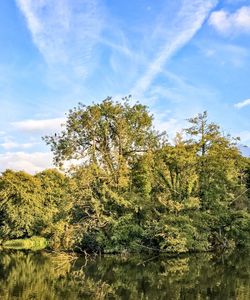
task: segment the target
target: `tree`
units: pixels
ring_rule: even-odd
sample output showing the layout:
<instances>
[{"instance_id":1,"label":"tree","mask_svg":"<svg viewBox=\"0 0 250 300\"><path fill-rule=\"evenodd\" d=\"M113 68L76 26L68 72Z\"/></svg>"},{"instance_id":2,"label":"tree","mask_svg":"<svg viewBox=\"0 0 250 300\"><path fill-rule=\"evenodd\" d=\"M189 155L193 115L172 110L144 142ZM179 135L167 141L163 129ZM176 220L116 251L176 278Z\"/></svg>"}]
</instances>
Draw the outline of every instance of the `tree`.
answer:
<instances>
[{"instance_id":1,"label":"tree","mask_svg":"<svg viewBox=\"0 0 250 300\"><path fill-rule=\"evenodd\" d=\"M54 160L56 164L61 165L64 161L74 159L81 160L86 165L94 164L103 169L114 185L119 186L127 186L128 182L128 168L134 157L143 153L153 146L156 141L156 136L152 126L152 118L149 114L146 107L140 104L130 105L129 98L125 98L122 103L117 102L113 102L111 98L108 98L99 104L95 104L88 106L81 104L69 112L66 124L66 128L59 135L47 136L44 138L54 154Z\"/></svg>"},{"instance_id":2,"label":"tree","mask_svg":"<svg viewBox=\"0 0 250 300\"><path fill-rule=\"evenodd\" d=\"M158 161L156 166L157 176L158 180L157 181L158 187L162 195L165 199L177 202L182 203L189 200L193 195L197 184L196 163L196 154L194 145L186 144L181 135L177 133L175 140L175 145L167 145L159 150L157 154Z\"/></svg>"},{"instance_id":3,"label":"tree","mask_svg":"<svg viewBox=\"0 0 250 300\"><path fill-rule=\"evenodd\" d=\"M208 123L207 112L204 113L188 120L191 125L192 126L184 130L191 137L186 143L195 145L197 157L197 169L198 181L199 183L197 196L201 199L202 209L218 209L218 205L229 204L235 198L235 190L239 185L239 180L241 169L241 167L238 163L241 157L240 153L236 145L237 140L228 135L226 136L221 133L219 126L214 123Z\"/></svg>"},{"instance_id":4,"label":"tree","mask_svg":"<svg viewBox=\"0 0 250 300\"><path fill-rule=\"evenodd\" d=\"M24 172L15 172L7 169L0 177L0 236L4 238L15 238L30 237L39 233L44 225L43 202L43 192L41 188L39 179L36 178Z\"/></svg>"},{"instance_id":5,"label":"tree","mask_svg":"<svg viewBox=\"0 0 250 300\"><path fill-rule=\"evenodd\" d=\"M59 134L48 136L44 138L53 151L55 164L61 165L68 160L75 159L81 162L79 166L71 168L72 177L75 183L74 198L74 222L89 244L88 234L97 241L92 246L99 251L100 247L100 241L109 236L110 229L120 217L127 213L138 212L138 208L143 204L138 204L138 197L133 197L133 171L135 167L145 154L159 146L159 138L152 125L152 117L145 106L137 103L130 105L130 96L121 102L114 102L110 97L100 103L87 106L81 104L69 112L65 129Z\"/></svg>"},{"instance_id":6,"label":"tree","mask_svg":"<svg viewBox=\"0 0 250 300\"><path fill-rule=\"evenodd\" d=\"M34 177L39 180L42 192L43 198L43 221L44 225L40 233L42 235L50 239L50 247L54 248L67 249L71 247L74 242L74 238L73 229L71 225L72 217L73 196L72 194L73 184L72 179L61 172L55 169L48 169L36 174Z\"/></svg>"},{"instance_id":7,"label":"tree","mask_svg":"<svg viewBox=\"0 0 250 300\"><path fill-rule=\"evenodd\" d=\"M67 248L67 241L70 229L71 206L73 202L70 194L71 180L63 174L53 168L39 173L33 176L21 171L17 172L6 170L0 177L0 237L6 239L10 239L31 237L35 235L40 235L50 239L50 246L55 247ZM73 236L69 237L73 240Z\"/></svg>"}]
</instances>

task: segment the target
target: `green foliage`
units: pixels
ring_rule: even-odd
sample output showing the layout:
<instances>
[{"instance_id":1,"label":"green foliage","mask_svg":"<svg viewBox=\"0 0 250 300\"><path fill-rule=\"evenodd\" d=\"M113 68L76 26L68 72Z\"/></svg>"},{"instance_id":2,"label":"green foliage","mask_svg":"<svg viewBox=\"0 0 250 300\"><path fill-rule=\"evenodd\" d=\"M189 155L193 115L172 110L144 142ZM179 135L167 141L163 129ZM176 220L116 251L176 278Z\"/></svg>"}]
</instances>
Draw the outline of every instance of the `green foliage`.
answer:
<instances>
[{"instance_id":1,"label":"green foliage","mask_svg":"<svg viewBox=\"0 0 250 300\"><path fill-rule=\"evenodd\" d=\"M65 229L68 225L70 218L70 212L72 205L72 200L70 200L70 179L56 170L47 170L32 176L23 172L15 172L7 169L0 178L0 237L7 240L11 239L31 237L37 235L43 236L51 239L55 248L54 236L60 236L60 242L57 240L58 247L62 247L61 241L65 235Z\"/></svg>"},{"instance_id":2,"label":"green foliage","mask_svg":"<svg viewBox=\"0 0 250 300\"><path fill-rule=\"evenodd\" d=\"M42 237L37 237L35 236L30 238L24 239L20 239L5 241L3 244L3 248L6 249L25 250L33 250L33 251L37 250L41 250L47 247L47 241L46 239Z\"/></svg>"},{"instance_id":3,"label":"green foliage","mask_svg":"<svg viewBox=\"0 0 250 300\"><path fill-rule=\"evenodd\" d=\"M43 217L44 219L43 210L43 195L40 187L40 183L38 179L24 172L15 172L7 169L0 178L0 236L8 238L17 238L30 237L34 235L38 235L44 226Z\"/></svg>"},{"instance_id":4,"label":"green foliage","mask_svg":"<svg viewBox=\"0 0 250 300\"><path fill-rule=\"evenodd\" d=\"M246 191L245 195L247 196L247 200L249 200L250 198L250 158L248 158L245 163L246 165L244 172L245 179L246 185ZM250 211L250 201L248 201L248 211Z\"/></svg>"},{"instance_id":5,"label":"green foliage","mask_svg":"<svg viewBox=\"0 0 250 300\"><path fill-rule=\"evenodd\" d=\"M239 182L239 175L241 170L238 164L241 158L240 152L236 146L236 140L231 138L230 136L224 136L220 131L219 126L213 123L208 123L207 113L206 112L188 120L192 126L185 130L190 137L187 143L196 146L197 164L196 173L198 176L198 181L199 185L197 191L197 195L201 200L202 209L218 209L219 206L227 206L228 202L232 201L234 197L234 190Z\"/></svg>"},{"instance_id":6,"label":"green foliage","mask_svg":"<svg viewBox=\"0 0 250 300\"><path fill-rule=\"evenodd\" d=\"M70 224L72 207L73 198L71 194L73 184L71 179L55 169L50 169L39 173L34 176L40 181L40 188L42 189L43 197L43 209L42 207L44 225L40 233L43 237L44 236L50 240L49 246L55 249L70 249L72 245L74 236L72 228Z\"/></svg>"},{"instance_id":7,"label":"green foliage","mask_svg":"<svg viewBox=\"0 0 250 300\"><path fill-rule=\"evenodd\" d=\"M250 164L248 159L242 157L237 147L237 140L222 133L219 126L209 122L206 111L188 120L190 126L184 130L185 134L177 133L173 143L167 142L166 136L155 131L152 125L153 119L146 107L138 103L131 105L129 97L120 102L114 102L110 97L100 103L87 106L80 104L69 112L65 128L58 134L44 138L54 154L54 160L57 165L63 167L65 162L76 159L79 163L70 167L67 175L56 170L46 170L33 176L23 172L5 171L0 177L0 240L26 238L38 235L49 239L49 248L101 253L154 251L180 253L195 251L207 251L249 245L250 214L249 193Z\"/></svg>"},{"instance_id":8,"label":"green foliage","mask_svg":"<svg viewBox=\"0 0 250 300\"><path fill-rule=\"evenodd\" d=\"M108 244L105 248L105 252L120 252L124 251L129 252L133 251L139 252L142 250L140 246L142 242L142 239L144 232L143 228L138 224L136 224L134 218L132 214L128 214L118 219L118 221L114 223L109 233L110 237L108 240Z\"/></svg>"}]
</instances>

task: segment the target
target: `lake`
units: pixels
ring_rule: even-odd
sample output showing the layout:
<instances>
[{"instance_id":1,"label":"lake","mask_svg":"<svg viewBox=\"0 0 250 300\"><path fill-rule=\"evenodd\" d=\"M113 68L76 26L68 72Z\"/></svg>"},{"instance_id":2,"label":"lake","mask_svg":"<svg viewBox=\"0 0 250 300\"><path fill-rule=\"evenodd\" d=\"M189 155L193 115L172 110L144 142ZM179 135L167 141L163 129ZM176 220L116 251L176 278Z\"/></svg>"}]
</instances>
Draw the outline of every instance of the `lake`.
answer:
<instances>
[{"instance_id":1,"label":"lake","mask_svg":"<svg viewBox=\"0 0 250 300\"><path fill-rule=\"evenodd\" d=\"M28 300L37 299L41 300L112 299L170 299L201 300L206 299L231 300L229 299L250 300L250 261L249 252L244 251L227 254L214 254L210 253L190 255L172 258L164 256L124 256L119 255L90 258L76 257L65 254L55 254L43 252L0 251L0 300L8 300L17 299Z\"/></svg>"}]
</instances>

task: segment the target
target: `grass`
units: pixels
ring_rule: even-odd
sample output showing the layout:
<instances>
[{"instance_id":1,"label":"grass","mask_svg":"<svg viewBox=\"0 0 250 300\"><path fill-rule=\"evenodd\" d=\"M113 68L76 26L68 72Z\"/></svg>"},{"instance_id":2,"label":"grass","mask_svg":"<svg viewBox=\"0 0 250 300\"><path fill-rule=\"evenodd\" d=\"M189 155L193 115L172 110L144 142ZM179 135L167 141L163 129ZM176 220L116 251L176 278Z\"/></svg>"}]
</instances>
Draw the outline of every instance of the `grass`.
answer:
<instances>
[{"instance_id":1,"label":"grass","mask_svg":"<svg viewBox=\"0 0 250 300\"><path fill-rule=\"evenodd\" d=\"M18 239L5 241L2 245L3 248L7 249L26 250L41 250L47 247L47 241L46 239L42 237L34 236L34 237L23 239Z\"/></svg>"}]
</instances>

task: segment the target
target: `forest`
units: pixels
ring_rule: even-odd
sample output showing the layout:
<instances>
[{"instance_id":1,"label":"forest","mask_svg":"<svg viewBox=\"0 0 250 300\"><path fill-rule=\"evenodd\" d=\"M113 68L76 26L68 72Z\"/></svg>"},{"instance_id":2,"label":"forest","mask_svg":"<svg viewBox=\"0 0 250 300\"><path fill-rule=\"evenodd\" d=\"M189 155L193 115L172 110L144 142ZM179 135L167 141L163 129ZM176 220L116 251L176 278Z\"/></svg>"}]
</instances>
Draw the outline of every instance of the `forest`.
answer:
<instances>
[{"instance_id":1,"label":"forest","mask_svg":"<svg viewBox=\"0 0 250 300\"><path fill-rule=\"evenodd\" d=\"M241 155L239 148L239 140L224 133L219 126L209 120L207 112L201 113L187 120L188 126L176 134L174 140L168 138L167 133L156 131L153 125L153 117L146 106L136 102L129 96L118 102L109 97L103 101L86 106L81 103L68 112L66 122L61 132L43 138L53 153L55 167L32 175L22 171L5 170L0 177L0 246L13 241L45 239L48 249L63 251L73 251L87 253L114 253L147 252L170 253L204 252L239 247L249 247L250 240L250 159Z\"/></svg>"}]
</instances>

